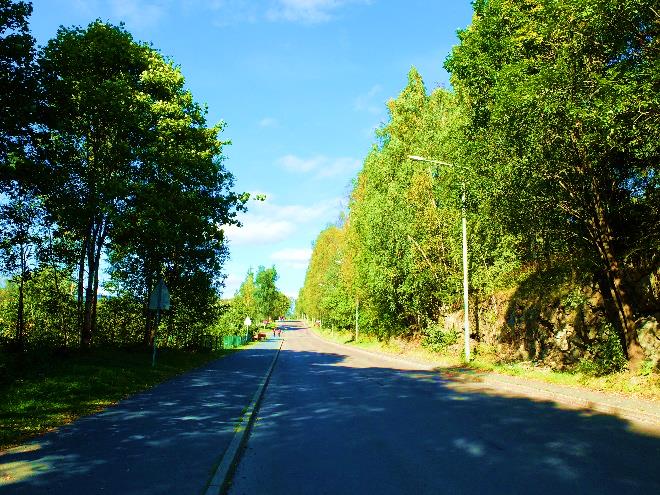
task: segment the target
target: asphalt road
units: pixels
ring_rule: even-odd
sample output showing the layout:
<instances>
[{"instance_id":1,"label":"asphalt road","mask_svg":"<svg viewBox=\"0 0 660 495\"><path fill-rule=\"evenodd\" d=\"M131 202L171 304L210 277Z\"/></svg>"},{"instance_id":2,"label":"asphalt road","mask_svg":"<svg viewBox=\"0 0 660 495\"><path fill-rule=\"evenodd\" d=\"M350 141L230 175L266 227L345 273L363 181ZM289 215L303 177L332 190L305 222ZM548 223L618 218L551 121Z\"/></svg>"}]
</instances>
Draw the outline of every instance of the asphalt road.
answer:
<instances>
[{"instance_id":1,"label":"asphalt road","mask_svg":"<svg viewBox=\"0 0 660 495\"><path fill-rule=\"evenodd\" d=\"M279 341L270 340L225 357L196 370L168 381L144 393L136 395L99 414L83 418L23 446L0 453L0 494L90 495L94 494L135 495L167 494L172 495L198 495L203 493L208 481L234 434L234 428L275 356Z\"/></svg>"},{"instance_id":2,"label":"asphalt road","mask_svg":"<svg viewBox=\"0 0 660 495\"><path fill-rule=\"evenodd\" d=\"M284 331L285 342L272 375L251 434L229 491L231 495L246 494L415 494L643 494L660 493L660 436L636 431L628 422L610 415L566 409L552 402L473 390L458 390L433 371L417 369L329 344L300 328Z\"/></svg>"}]
</instances>

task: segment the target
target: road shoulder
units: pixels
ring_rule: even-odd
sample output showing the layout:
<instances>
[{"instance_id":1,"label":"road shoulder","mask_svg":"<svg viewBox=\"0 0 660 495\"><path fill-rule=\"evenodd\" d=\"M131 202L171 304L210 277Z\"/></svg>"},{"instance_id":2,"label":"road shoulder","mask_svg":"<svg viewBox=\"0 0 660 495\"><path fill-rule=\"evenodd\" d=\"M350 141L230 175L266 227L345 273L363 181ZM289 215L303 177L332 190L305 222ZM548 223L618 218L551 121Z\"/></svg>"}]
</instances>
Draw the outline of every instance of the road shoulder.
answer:
<instances>
[{"instance_id":1,"label":"road shoulder","mask_svg":"<svg viewBox=\"0 0 660 495\"><path fill-rule=\"evenodd\" d=\"M467 369L443 368L409 358L404 358L389 354L337 343L324 338L312 329L309 329L309 334L326 343L368 355L377 356L388 361L401 363L407 366L416 365L421 369L438 371L451 388L489 393L502 393L556 402L569 408L615 415L630 421L640 428L660 432L660 403L656 401L632 398L620 394L601 392L575 387L564 386L541 381L489 372L476 371Z\"/></svg>"}]
</instances>

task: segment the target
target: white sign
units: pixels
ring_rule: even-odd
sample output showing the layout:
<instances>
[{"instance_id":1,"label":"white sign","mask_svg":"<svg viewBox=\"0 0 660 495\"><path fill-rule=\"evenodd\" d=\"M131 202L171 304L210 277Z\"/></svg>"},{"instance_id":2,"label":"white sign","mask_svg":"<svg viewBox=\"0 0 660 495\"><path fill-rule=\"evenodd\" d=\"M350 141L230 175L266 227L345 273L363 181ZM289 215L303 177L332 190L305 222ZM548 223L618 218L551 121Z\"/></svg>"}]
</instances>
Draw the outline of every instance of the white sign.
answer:
<instances>
[{"instance_id":1,"label":"white sign","mask_svg":"<svg viewBox=\"0 0 660 495\"><path fill-rule=\"evenodd\" d=\"M248 327L251 326L252 322L249 316L245 318L244 325Z\"/></svg>"}]
</instances>

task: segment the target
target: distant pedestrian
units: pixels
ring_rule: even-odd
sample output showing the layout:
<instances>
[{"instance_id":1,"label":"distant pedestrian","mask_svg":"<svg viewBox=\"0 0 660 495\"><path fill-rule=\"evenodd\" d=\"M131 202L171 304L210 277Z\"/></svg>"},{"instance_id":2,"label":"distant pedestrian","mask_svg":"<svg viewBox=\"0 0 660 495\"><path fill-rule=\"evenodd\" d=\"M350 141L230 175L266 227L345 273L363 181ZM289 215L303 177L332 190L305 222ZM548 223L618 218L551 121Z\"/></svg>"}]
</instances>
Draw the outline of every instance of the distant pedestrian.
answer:
<instances>
[{"instance_id":1,"label":"distant pedestrian","mask_svg":"<svg viewBox=\"0 0 660 495\"><path fill-rule=\"evenodd\" d=\"M278 335L278 337L281 337L281 328L279 328L277 329Z\"/></svg>"}]
</instances>

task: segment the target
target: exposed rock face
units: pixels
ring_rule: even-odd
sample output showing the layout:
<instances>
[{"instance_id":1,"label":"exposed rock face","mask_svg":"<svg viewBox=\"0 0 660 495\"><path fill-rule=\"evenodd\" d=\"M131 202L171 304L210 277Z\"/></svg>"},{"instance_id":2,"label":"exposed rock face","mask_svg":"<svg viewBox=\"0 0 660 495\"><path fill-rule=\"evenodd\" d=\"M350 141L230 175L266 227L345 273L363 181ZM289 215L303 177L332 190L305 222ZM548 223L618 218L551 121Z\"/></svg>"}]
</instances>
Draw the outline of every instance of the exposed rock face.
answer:
<instances>
[{"instance_id":1,"label":"exposed rock face","mask_svg":"<svg viewBox=\"0 0 660 495\"><path fill-rule=\"evenodd\" d=\"M654 316L643 320L638 323L639 326L638 331L640 342L646 354L653 362L655 367L660 367L660 324Z\"/></svg>"},{"instance_id":2,"label":"exposed rock face","mask_svg":"<svg viewBox=\"0 0 660 495\"><path fill-rule=\"evenodd\" d=\"M483 346L500 355L503 359L540 361L557 369L572 365L584 357L590 357L590 350L602 335L603 326L608 325L608 301L603 298L597 283L581 287L567 283L544 293L531 293L513 289L497 293L479 301L472 301L471 320L471 334L476 346ZM656 270L649 275L639 277L634 286L639 306L644 313L637 321L639 339L647 358L651 360L654 366L660 367L660 272ZM444 328L461 331L463 324L463 311L457 311L444 316Z\"/></svg>"}]
</instances>

